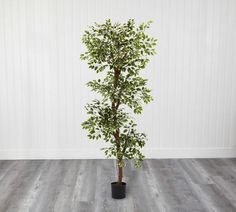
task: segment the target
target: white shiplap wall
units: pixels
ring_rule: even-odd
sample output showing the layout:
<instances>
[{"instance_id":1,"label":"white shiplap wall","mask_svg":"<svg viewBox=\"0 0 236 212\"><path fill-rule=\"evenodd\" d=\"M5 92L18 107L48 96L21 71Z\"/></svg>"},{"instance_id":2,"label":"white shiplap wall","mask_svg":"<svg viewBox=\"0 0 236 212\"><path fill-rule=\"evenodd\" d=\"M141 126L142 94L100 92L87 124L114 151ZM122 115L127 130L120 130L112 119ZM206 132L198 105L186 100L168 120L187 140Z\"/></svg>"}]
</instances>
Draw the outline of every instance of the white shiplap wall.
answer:
<instances>
[{"instance_id":1,"label":"white shiplap wall","mask_svg":"<svg viewBox=\"0 0 236 212\"><path fill-rule=\"evenodd\" d=\"M118 0L0 0L0 158L98 158L104 155L99 149L105 145L101 142L88 142L85 131L81 129L81 123L85 118L85 112L82 107L95 96L84 84L95 76L79 58L84 49L81 43L81 37L84 30L94 22L101 22L108 18L122 22L132 17L139 23L150 19L155 21L149 33L158 38L159 42L157 51L158 55L153 59L144 73L149 79L149 85L153 90L154 102L145 107L143 115L137 118L140 128L149 135L149 141L144 151L148 157L225 157L236 156L236 4L236 0Z\"/></svg>"}]
</instances>

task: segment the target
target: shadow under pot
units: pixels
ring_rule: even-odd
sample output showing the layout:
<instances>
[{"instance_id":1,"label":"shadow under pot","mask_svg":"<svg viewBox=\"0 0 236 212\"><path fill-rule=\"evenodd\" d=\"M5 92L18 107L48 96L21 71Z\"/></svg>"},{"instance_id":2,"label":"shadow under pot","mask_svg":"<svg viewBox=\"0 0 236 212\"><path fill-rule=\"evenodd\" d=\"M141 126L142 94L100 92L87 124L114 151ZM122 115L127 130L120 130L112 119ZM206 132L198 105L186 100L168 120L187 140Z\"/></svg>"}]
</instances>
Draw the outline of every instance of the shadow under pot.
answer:
<instances>
[{"instance_id":1,"label":"shadow under pot","mask_svg":"<svg viewBox=\"0 0 236 212\"><path fill-rule=\"evenodd\" d=\"M112 198L117 199L122 199L126 197L126 183L124 182L120 183L116 182L112 182L111 185Z\"/></svg>"}]
</instances>

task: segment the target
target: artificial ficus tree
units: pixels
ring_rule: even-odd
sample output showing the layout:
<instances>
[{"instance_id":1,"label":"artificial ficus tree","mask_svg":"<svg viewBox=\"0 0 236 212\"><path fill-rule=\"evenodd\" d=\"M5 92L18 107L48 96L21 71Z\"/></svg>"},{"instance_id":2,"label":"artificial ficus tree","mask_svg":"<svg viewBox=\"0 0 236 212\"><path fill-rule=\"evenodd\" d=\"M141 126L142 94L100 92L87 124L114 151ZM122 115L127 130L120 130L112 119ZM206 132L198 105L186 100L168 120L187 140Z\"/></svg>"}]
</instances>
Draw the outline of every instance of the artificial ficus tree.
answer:
<instances>
[{"instance_id":1,"label":"artificial ficus tree","mask_svg":"<svg viewBox=\"0 0 236 212\"><path fill-rule=\"evenodd\" d=\"M87 120L82 123L83 128L88 131L88 137L95 140L102 139L106 142L110 143L110 147L103 148L107 157L114 157L117 159L118 171L118 183L122 183L124 159L133 159L136 167L139 167L145 156L140 151L145 144L146 135L137 131L135 122L131 116L133 114L141 114L143 103L149 103L152 99L150 92L151 90L146 87L147 80L140 76L140 71L145 68L149 61L149 57L155 54L155 49L157 40L147 35L145 31L149 28L151 21L136 26L134 20L130 19L127 23L122 24L118 23L112 23L110 19L101 24L96 23L87 30L84 34L82 40L86 47L87 51L81 55L81 59L87 61L89 68L93 70L97 73L105 72L105 76L87 83L90 88L101 95L101 100L94 100L85 107L89 116Z\"/></svg>"}]
</instances>

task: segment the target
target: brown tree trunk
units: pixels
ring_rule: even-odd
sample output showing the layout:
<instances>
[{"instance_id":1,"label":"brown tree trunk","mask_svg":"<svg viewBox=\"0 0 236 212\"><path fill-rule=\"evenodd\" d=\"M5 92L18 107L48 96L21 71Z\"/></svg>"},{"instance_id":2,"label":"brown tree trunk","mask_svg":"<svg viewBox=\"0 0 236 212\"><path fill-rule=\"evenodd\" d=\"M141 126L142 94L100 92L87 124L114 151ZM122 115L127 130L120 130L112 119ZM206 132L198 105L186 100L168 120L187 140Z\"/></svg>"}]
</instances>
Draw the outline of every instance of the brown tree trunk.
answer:
<instances>
[{"instance_id":1,"label":"brown tree trunk","mask_svg":"<svg viewBox=\"0 0 236 212\"><path fill-rule=\"evenodd\" d=\"M121 184L122 184L123 172L123 167L118 167L118 183Z\"/></svg>"},{"instance_id":2,"label":"brown tree trunk","mask_svg":"<svg viewBox=\"0 0 236 212\"><path fill-rule=\"evenodd\" d=\"M119 139L120 135L120 131L118 128L114 133L114 135L113 133L116 142L117 152L120 151L120 143ZM120 70L116 70L118 69L114 70L114 83L113 85L116 91L118 83L118 82L120 75ZM112 103L112 111L113 109L116 113L120 104L120 100L118 99L114 99ZM118 164L118 183L120 184L122 183L123 173L123 167L120 167ZM114 122L116 122L116 114L114 117ZM119 158L118 159L119 161Z\"/></svg>"}]
</instances>

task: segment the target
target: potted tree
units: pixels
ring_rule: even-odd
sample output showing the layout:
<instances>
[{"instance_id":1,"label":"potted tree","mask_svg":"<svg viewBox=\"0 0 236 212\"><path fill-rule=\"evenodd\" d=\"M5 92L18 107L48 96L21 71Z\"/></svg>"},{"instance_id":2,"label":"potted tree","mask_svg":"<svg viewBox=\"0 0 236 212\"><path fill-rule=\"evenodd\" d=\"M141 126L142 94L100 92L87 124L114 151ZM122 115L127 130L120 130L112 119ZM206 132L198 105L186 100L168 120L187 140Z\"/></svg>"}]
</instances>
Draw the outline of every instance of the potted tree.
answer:
<instances>
[{"instance_id":1,"label":"potted tree","mask_svg":"<svg viewBox=\"0 0 236 212\"><path fill-rule=\"evenodd\" d=\"M125 191L126 183L122 181L123 175L124 159L133 159L136 167L139 167L145 156L139 151L145 144L146 134L137 132L136 125L130 114L140 114L142 111L142 103L149 103L152 99L150 91L146 86L147 80L140 76L140 71L145 68L149 61L149 56L155 54L156 39L149 36L144 31L149 28L151 21L136 26L134 20L130 19L127 23L122 24L118 23L112 23L110 19L101 24L96 23L87 30L84 34L82 40L86 47L87 51L81 55L81 59L87 61L89 68L98 73L104 72L100 78L86 83L90 88L101 95L101 100L94 100L85 107L89 116L87 120L82 123L82 127L87 130L89 139L97 140L101 139L110 144L109 146L103 149L107 157L113 157L117 158L118 176L117 182L111 183L112 191L112 197L120 199L125 197Z\"/></svg>"}]
</instances>

